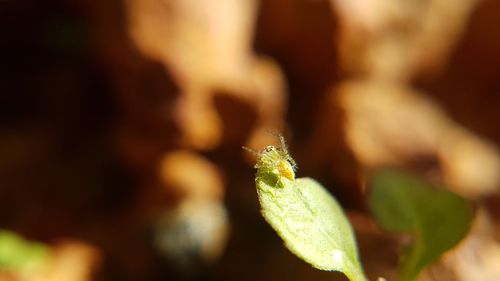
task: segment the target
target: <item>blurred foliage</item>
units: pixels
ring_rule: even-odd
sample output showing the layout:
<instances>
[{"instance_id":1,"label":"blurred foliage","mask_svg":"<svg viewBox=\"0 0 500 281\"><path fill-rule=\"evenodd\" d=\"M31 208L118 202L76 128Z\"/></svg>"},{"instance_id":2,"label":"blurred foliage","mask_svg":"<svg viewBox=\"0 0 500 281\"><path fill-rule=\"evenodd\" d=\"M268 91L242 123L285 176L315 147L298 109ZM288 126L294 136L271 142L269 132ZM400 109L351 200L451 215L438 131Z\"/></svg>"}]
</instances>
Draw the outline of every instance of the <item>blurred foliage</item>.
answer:
<instances>
[{"instance_id":1,"label":"blurred foliage","mask_svg":"<svg viewBox=\"0 0 500 281\"><path fill-rule=\"evenodd\" d=\"M444 252L452 248L466 235L469 230L473 216L472 207L461 197L432 185L417 177L400 171L392 170L382 170L375 174L371 181L372 188L369 203L375 217L382 227L390 231L405 232L411 233L413 239L412 243L404 250L401 262L398 280L403 281L410 281L415 279L420 271L428 264L436 259Z\"/></svg>"},{"instance_id":2,"label":"blurred foliage","mask_svg":"<svg viewBox=\"0 0 500 281\"><path fill-rule=\"evenodd\" d=\"M5 230L0 230L0 270L6 270L20 272L31 272L38 271L42 269L50 254L49 247L44 244L27 240L13 232Z\"/></svg>"}]
</instances>

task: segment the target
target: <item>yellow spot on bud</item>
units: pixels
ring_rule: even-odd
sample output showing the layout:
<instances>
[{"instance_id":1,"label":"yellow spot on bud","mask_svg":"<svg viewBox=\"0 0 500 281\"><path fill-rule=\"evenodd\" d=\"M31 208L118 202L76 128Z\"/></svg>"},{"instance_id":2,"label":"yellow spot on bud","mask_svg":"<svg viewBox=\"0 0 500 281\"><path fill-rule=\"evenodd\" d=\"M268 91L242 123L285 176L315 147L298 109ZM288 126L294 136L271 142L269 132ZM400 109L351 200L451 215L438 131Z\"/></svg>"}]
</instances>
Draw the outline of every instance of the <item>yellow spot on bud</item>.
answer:
<instances>
[{"instance_id":1,"label":"yellow spot on bud","mask_svg":"<svg viewBox=\"0 0 500 281\"><path fill-rule=\"evenodd\" d=\"M295 173L291 164L286 160L280 160L278 166L278 168L280 175L288 179L293 181L295 178Z\"/></svg>"}]
</instances>

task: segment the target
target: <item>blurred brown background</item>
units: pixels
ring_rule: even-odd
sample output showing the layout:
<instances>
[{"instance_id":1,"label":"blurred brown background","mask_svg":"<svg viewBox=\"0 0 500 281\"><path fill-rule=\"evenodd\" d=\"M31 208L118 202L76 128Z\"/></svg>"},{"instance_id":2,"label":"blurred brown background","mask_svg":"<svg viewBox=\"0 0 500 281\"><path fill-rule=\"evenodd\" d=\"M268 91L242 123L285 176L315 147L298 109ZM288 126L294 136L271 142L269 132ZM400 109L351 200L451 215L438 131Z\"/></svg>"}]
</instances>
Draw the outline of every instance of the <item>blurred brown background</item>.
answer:
<instances>
[{"instance_id":1,"label":"blurred brown background","mask_svg":"<svg viewBox=\"0 0 500 281\"><path fill-rule=\"evenodd\" d=\"M500 161L497 148L500 141L500 1L407 0L330 0L217 0L155 0L67 1L5 0L0 2L0 228L12 230L28 238L48 243L55 254L44 272L27 278L13 272L0 274L0 280L342 280L341 274L315 270L288 252L259 214L252 167L255 159L240 148L244 145L257 150L277 141L275 133L283 133L299 166L298 175L315 177L331 190L346 209L357 231L362 259L369 276L394 276L399 239L378 230L365 206L365 174L381 166L400 166L435 182L445 183L450 189L475 202L478 212L474 228L464 244L421 275L422 280L499 280L500 244L499 205Z\"/></svg>"}]
</instances>

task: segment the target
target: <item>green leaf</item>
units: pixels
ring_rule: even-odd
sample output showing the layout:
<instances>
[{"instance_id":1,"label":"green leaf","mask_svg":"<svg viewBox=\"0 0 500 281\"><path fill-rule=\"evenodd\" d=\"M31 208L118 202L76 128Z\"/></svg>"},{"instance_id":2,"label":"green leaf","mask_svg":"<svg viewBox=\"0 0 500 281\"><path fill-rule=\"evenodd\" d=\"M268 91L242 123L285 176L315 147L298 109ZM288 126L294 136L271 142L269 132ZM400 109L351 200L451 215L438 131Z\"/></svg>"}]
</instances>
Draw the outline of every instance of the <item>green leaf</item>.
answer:
<instances>
[{"instance_id":1,"label":"green leaf","mask_svg":"<svg viewBox=\"0 0 500 281\"><path fill-rule=\"evenodd\" d=\"M0 229L0 270L5 269L7 270L24 271L38 270L44 263L47 259L49 254L49 247L41 243L28 241L13 232Z\"/></svg>"},{"instance_id":2,"label":"green leaf","mask_svg":"<svg viewBox=\"0 0 500 281\"><path fill-rule=\"evenodd\" d=\"M372 186L369 204L374 216L382 227L389 231L408 232L413 235L413 243L406 249L401 261L398 280L403 281L415 280L420 271L427 265L438 258L441 254L455 246L468 232L473 216L473 211L470 205L461 197L432 185L412 175L394 170L382 170L374 175L370 182Z\"/></svg>"},{"instance_id":3,"label":"green leaf","mask_svg":"<svg viewBox=\"0 0 500 281\"><path fill-rule=\"evenodd\" d=\"M340 206L322 185L310 178L303 178L295 179L294 170L295 164L287 152L282 139L282 147L268 146L259 156L257 167L256 185L263 216L284 241L287 248L296 255L317 269L342 272L352 281L366 281L358 257L357 248L352 229Z\"/></svg>"}]
</instances>

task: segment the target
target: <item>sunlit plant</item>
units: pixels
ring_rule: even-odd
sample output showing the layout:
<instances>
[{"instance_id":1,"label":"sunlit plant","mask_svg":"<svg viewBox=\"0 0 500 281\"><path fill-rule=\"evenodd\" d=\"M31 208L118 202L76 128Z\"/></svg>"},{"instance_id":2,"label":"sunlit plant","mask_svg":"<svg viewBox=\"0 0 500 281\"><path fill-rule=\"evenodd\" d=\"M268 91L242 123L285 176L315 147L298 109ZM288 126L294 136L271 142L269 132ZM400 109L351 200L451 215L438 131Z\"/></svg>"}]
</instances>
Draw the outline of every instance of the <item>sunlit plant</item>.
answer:
<instances>
[{"instance_id":1,"label":"sunlit plant","mask_svg":"<svg viewBox=\"0 0 500 281\"><path fill-rule=\"evenodd\" d=\"M294 254L314 267L323 270L343 272L351 281L368 281L362 268L352 227L337 201L320 183L310 178L295 178L297 165L289 153L283 136L279 136L280 142L278 146L268 145L261 153L245 148L257 155L256 174L255 181L262 215L283 240L286 247ZM372 177L373 190L369 202L375 217L384 228L391 231L410 232L415 236L414 243L408 247L402 256L398 281L413 281L422 269L445 251L457 244L466 234L472 218L472 211L468 203L460 197L444 190L437 190L426 183L412 176L394 171L385 171ZM438 223L446 227L435 227ZM435 242L430 237L436 237Z\"/></svg>"}]
</instances>

